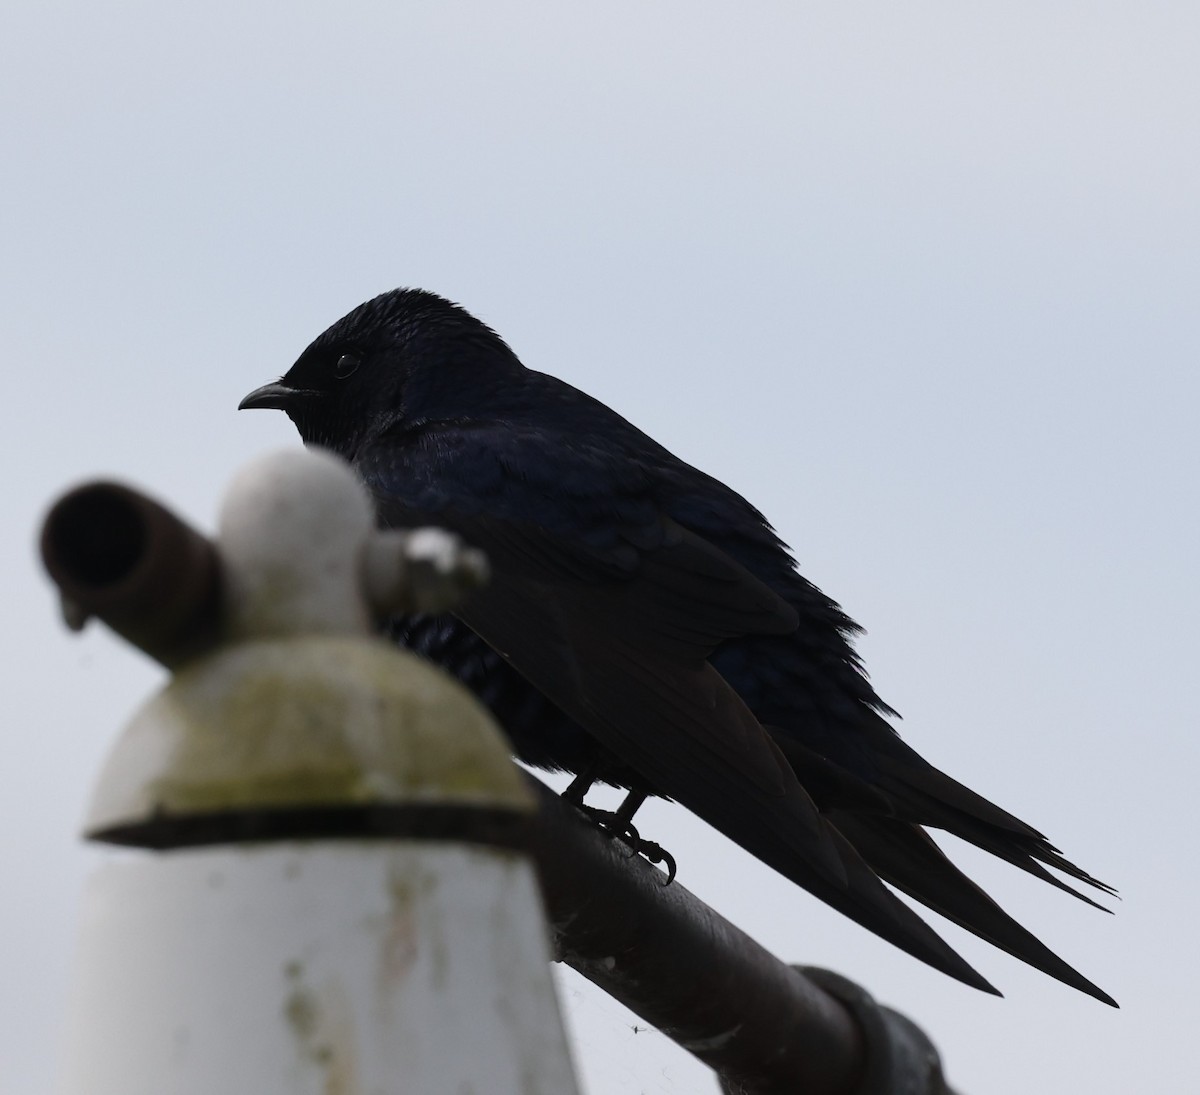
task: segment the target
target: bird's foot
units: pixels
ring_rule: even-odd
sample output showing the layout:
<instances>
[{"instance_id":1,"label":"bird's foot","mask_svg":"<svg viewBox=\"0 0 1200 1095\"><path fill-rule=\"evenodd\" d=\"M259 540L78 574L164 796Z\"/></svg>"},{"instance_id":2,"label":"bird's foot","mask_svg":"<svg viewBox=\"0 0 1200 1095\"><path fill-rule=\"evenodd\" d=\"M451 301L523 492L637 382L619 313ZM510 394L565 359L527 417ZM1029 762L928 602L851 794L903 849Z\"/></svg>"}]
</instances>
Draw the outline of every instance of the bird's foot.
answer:
<instances>
[{"instance_id":1,"label":"bird's foot","mask_svg":"<svg viewBox=\"0 0 1200 1095\"><path fill-rule=\"evenodd\" d=\"M630 858L639 854L652 864L663 867L667 875L664 885L670 885L676 876L677 866L673 856L657 843L641 837L636 827L619 811L610 811L577 802L578 808L609 836L619 840L630 849Z\"/></svg>"},{"instance_id":2,"label":"bird's foot","mask_svg":"<svg viewBox=\"0 0 1200 1095\"><path fill-rule=\"evenodd\" d=\"M636 851L653 864L662 867L666 873L666 878L662 885L669 886L675 878L677 871L677 865L674 857L656 842L639 839Z\"/></svg>"}]
</instances>

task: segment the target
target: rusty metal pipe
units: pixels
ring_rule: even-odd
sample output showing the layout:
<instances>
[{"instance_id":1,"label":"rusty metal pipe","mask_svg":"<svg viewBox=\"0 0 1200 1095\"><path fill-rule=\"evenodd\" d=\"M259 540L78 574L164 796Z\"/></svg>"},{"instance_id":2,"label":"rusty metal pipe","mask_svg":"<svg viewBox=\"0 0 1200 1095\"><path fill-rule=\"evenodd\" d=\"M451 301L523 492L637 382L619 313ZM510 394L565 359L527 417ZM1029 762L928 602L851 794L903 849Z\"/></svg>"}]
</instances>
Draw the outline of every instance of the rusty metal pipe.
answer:
<instances>
[{"instance_id":1,"label":"rusty metal pipe","mask_svg":"<svg viewBox=\"0 0 1200 1095\"><path fill-rule=\"evenodd\" d=\"M664 875L584 820L572 806L537 780L531 780L540 797L540 815L532 839L559 957L718 1072L730 1090L761 1095L847 1095L857 1092L866 1066L864 1038L857 1021L839 1000L775 957L676 882L664 887Z\"/></svg>"},{"instance_id":2,"label":"rusty metal pipe","mask_svg":"<svg viewBox=\"0 0 1200 1095\"><path fill-rule=\"evenodd\" d=\"M69 492L52 507L43 524L40 546L43 563L60 590L67 624L77 630L95 616L134 645L169 668L201 653L215 642L220 632L219 559L212 543L164 507L138 491L112 482L91 482Z\"/></svg>"}]
</instances>

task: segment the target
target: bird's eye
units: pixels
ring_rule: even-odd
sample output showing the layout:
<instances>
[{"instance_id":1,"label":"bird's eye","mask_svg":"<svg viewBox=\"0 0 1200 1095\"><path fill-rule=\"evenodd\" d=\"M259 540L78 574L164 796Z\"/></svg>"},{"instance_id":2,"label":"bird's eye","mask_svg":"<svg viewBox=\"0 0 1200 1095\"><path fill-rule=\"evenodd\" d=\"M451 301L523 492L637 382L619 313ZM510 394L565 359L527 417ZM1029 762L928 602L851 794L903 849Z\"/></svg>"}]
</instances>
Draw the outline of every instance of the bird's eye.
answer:
<instances>
[{"instance_id":1,"label":"bird's eye","mask_svg":"<svg viewBox=\"0 0 1200 1095\"><path fill-rule=\"evenodd\" d=\"M338 358L334 368L334 376L339 379L344 379L348 377L356 371L360 364L360 359L354 355L348 354L344 354Z\"/></svg>"}]
</instances>

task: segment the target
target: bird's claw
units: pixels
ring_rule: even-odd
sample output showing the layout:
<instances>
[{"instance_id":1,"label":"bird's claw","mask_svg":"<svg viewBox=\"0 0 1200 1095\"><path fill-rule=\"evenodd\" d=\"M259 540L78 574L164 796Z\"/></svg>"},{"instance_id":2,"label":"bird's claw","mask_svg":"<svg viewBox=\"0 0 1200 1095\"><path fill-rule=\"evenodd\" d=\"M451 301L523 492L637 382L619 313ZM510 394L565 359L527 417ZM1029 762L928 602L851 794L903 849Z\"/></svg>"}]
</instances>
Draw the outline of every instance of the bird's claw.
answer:
<instances>
[{"instance_id":1,"label":"bird's claw","mask_svg":"<svg viewBox=\"0 0 1200 1095\"><path fill-rule=\"evenodd\" d=\"M622 822L613 815L614 819L610 824L603 826L612 836L618 839L630 849L630 855L626 858L633 858L641 852L643 842L637 829L630 821Z\"/></svg>"},{"instance_id":2,"label":"bird's claw","mask_svg":"<svg viewBox=\"0 0 1200 1095\"><path fill-rule=\"evenodd\" d=\"M611 837L620 841L630 849L628 859L640 855L653 865L665 867L667 876L663 886L670 885L676 876L677 866L673 856L655 842L643 839L634 825L614 812L582 804L576 805L604 832Z\"/></svg>"},{"instance_id":3,"label":"bird's claw","mask_svg":"<svg viewBox=\"0 0 1200 1095\"><path fill-rule=\"evenodd\" d=\"M676 861L672 855L655 842L649 841L639 841L637 851L651 863L664 868L666 872L666 880L661 884L665 887L670 885L676 877L677 869Z\"/></svg>"}]
</instances>

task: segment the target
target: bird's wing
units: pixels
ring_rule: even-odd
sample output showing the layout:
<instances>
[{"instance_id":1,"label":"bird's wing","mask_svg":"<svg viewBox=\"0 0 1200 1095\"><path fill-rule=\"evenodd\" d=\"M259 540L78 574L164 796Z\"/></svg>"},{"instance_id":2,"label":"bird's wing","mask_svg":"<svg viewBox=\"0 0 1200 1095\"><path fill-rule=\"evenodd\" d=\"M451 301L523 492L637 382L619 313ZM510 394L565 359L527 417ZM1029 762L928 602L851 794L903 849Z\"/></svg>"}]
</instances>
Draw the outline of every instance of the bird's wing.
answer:
<instances>
[{"instance_id":1,"label":"bird's wing","mask_svg":"<svg viewBox=\"0 0 1200 1095\"><path fill-rule=\"evenodd\" d=\"M758 579L712 545L664 516L654 496L652 476L635 460L604 446L498 429L458 429L421 436L417 456L402 452L413 475L397 475L398 450L394 443L361 453L357 466L376 498L382 521L392 526L436 521L486 551L495 578L463 606L458 615L526 678L662 793L683 800L728 797L770 803L769 811L809 844L813 860L837 876L842 871L815 809L782 755L733 690L705 660L717 644L742 634L785 633L797 626L794 610Z\"/></svg>"},{"instance_id":2,"label":"bird's wing","mask_svg":"<svg viewBox=\"0 0 1200 1095\"><path fill-rule=\"evenodd\" d=\"M819 814L770 737L720 675L704 661L685 663L666 655L643 635L612 627L612 597L605 610L590 602L605 593L589 590L575 596L533 584L501 582L477 593L460 612L464 621L562 709L658 789L691 810L768 865L847 916L935 968L984 991L996 991L908 907L890 892L847 840Z\"/></svg>"},{"instance_id":3,"label":"bird's wing","mask_svg":"<svg viewBox=\"0 0 1200 1095\"><path fill-rule=\"evenodd\" d=\"M855 920L950 975L989 991L991 987L883 885L850 845L819 813L774 741L706 657L721 641L747 634L785 633L796 625L794 611L748 571L705 540L665 518L637 469L578 446L555 446L552 466L533 466L513 452L511 436L489 437L486 451L456 435L416 462L416 481L397 478L395 453L363 454L358 463L388 525L440 522L489 553L494 579L459 608L458 615L522 675L658 791L681 803L769 865Z\"/></svg>"},{"instance_id":4,"label":"bird's wing","mask_svg":"<svg viewBox=\"0 0 1200 1095\"><path fill-rule=\"evenodd\" d=\"M697 537L663 519L657 535L636 529L642 548L624 537L603 547L525 521L466 513L451 504L437 512L416 510L375 488L381 515L388 525L441 522L487 553L494 578L455 613L531 683L661 793L679 801L736 839L736 831L771 823L796 852L808 857L813 871L841 882L844 870L824 822L777 747L730 686L705 659L723 639L768 630L782 632L794 625L794 612L757 579Z\"/></svg>"}]
</instances>

